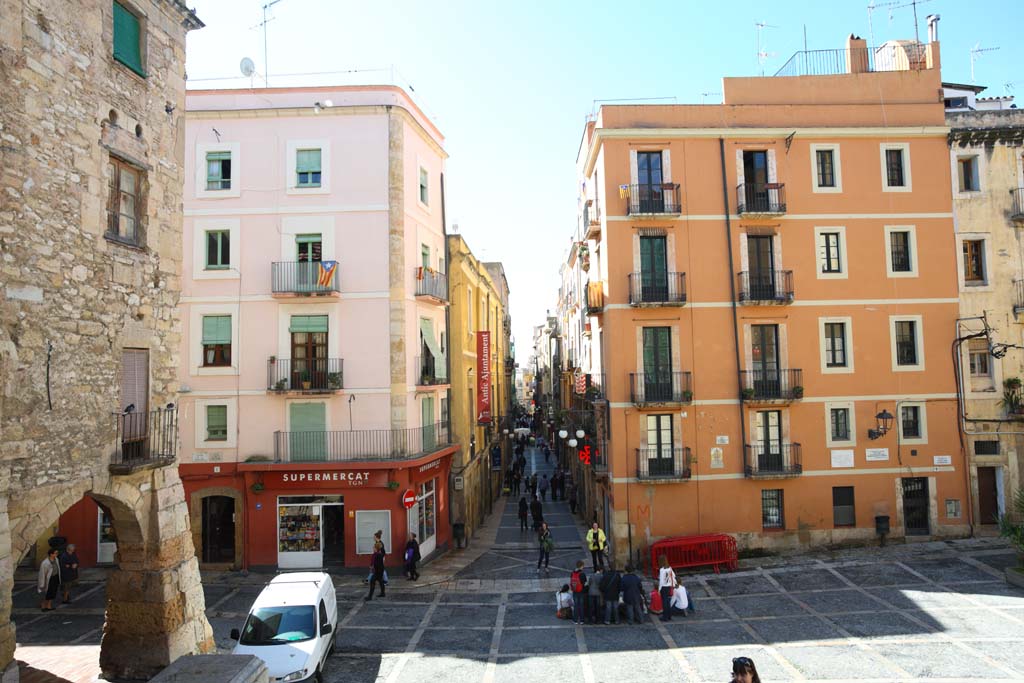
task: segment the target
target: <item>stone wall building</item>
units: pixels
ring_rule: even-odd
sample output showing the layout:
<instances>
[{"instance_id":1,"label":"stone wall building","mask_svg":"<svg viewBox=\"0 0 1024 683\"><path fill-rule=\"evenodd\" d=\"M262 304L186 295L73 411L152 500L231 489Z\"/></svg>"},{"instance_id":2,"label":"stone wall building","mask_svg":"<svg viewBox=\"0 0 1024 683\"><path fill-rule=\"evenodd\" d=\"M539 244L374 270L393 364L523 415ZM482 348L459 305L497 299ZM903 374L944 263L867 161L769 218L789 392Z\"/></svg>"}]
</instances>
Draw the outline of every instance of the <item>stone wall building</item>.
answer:
<instances>
[{"instance_id":1,"label":"stone wall building","mask_svg":"<svg viewBox=\"0 0 1024 683\"><path fill-rule=\"evenodd\" d=\"M180 0L6 0L0 4L0 434L0 668L10 663L16 647L11 598L15 566L63 512L88 495L107 512L117 538L116 568L108 580L106 616L100 656L104 674L145 679L179 656L213 648L181 485L175 465L177 371L180 327L176 312L180 286L185 34L203 25Z\"/></svg>"}]
</instances>

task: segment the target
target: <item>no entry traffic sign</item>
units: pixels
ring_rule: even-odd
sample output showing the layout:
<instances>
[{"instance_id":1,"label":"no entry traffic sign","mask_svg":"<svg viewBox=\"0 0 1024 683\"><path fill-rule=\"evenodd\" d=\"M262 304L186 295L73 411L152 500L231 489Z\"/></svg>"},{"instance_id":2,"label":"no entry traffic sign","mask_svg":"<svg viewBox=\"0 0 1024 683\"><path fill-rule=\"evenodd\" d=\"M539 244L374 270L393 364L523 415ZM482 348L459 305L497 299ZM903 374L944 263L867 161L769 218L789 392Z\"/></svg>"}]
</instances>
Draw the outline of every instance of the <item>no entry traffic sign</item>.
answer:
<instances>
[{"instance_id":1,"label":"no entry traffic sign","mask_svg":"<svg viewBox=\"0 0 1024 683\"><path fill-rule=\"evenodd\" d=\"M406 509L411 509L416 503L416 497L415 492L411 489L407 489L402 498L402 503Z\"/></svg>"}]
</instances>

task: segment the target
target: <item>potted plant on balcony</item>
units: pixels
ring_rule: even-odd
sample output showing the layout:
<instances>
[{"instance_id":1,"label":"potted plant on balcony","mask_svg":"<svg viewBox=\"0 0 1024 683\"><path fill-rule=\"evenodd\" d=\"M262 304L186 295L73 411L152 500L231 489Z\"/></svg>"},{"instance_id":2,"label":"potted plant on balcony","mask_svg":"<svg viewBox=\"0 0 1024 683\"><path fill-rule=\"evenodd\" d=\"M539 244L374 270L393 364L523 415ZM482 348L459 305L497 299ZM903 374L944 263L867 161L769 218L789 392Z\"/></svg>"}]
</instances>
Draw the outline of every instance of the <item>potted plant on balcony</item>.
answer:
<instances>
[{"instance_id":1,"label":"potted plant on balcony","mask_svg":"<svg viewBox=\"0 0 1024 683\"><path fill-rule=\"evenodd\" d=\"M277 359L278 358L274 355L273 355L269 357L269 361L272 365L276 363Z\"/></svg>"},{"instance_id":2,"label":"potted plant on balcony","mask_svg":"<svg viewBox=\"0 0 1024 683\"><path fill-rule=\"evenodd\" d=\"M690 390L684 390L682 393L682 398L683 402L691 402L693 398L693 392Z\"/></svg>"},{"instance_id":3,"label":"potted plant on balcony","mask_svg":"<svg viewBox=\"0 0 1024 683\"><path fill-rule=\"evenodd\" d=\"M1020 378L1016 377L1011 377L1004 380L1003 385L1004 385L1003 398L999 401L999 405L1005 408L1009 416L1014 417L1024 417L1024 397L1022 397L1022 382Z\"/></svg>"},{"instance_id":4,"label":"potted plant on balcony","mask_svg":"<svg viewBox=\"0 0 1024 683\"><path fill-rule=\"evenodd\" d=\"M265 486L262 481L257 481L252 484L250 488L254 493L258 493L264 490Z\"/></svg>"},{"instance_id":5,"label":"potted plant on balcony","mask_svg":"<svg viewBox=\"0 0 1024 683\"><path fill-rule=\"evenodd\" d=\"M755 392L753 388L747 387L748 388L743 388L742 392L742 396L743 400L750 400L754 398Z\"/></svg>"},{"instance_id":6,"label":"potted plant on balcony","mask_svg":"<svg viewBox=\"0 0 1024 683\"><path fill-rule=\"evenodd\" d=\"M333 373L328 373L327 378L329 388L335 390L340 390L342 387L342 374L339 372L335 372Z\"/></svg>"},{"instance_id":7,"label":"potted plant on balcony","mask_svg":"<svg viewBox=\"0 0 1024 683\"><path fill-rule=\"evenodd\" d=\"M804 394L804 387L800 385L797 385L792 388L792 394L793 398L798 399L802 399Z\"/></svg>"},{"instance_id":8,"label":"potted plant on balcony","mask_svg":"<svg viewBox=\"0 0 1024 683\"><path fill-rule=\"evenodd\" d=\"M273 387L275 391L282 392L287 390L287 379L282 378L275 383Z\"/></svg>"},{"instance_id":9,"label":"potted plant on balcony","mask_svg":"<svg viewBox=\"0 0 1024 683\"><path fill-rule=\"evenodd\" d=\"M303 390L309 390L312 384L310 371L308 369L301 372L301 383Z\"/></svg>"},{"instance_id":10,"label":"potted plant on balcony","mask_svg":"<svg viewBox=\"0 0 1024 683\"><path fill-rule=\"evenodd\" d=\"M589 272L590 262L589 248L586 242L579 242L578 254L581 264L581 269L585 272Z\"/></svg>"},{"instance_id":11,"label":"potted plant on balcony","mask_svg":"<svg viewBox=\"0 0 1024 683\"><path fill-rule=\"evenodd\" d=\"M396 481L390 480L387 483L387 487L392 490L396 489L400 486L400 482Z\"/></svg>"},{"instance_id":12,"label":"potted plant on balcony","mask_svg":"<svg viewBox=\"0 0 1024 683\"><path fill-rule=\"evenodd\" d=\"M691 479L692 475L692 466L696 461L696 457L689 453L689 449L687 449L684 463L683 464L682 479Z\"/></svg>"}]
</instances>

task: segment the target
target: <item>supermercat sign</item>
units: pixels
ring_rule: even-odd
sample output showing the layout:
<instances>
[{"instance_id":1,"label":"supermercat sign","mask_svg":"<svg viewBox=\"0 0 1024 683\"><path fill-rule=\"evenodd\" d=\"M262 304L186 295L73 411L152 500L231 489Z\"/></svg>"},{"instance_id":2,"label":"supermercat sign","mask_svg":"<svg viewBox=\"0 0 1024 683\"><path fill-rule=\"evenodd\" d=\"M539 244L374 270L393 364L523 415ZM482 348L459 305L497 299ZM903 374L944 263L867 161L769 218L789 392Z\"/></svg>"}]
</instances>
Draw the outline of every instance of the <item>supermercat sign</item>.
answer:
<instances>
[{"instance_id":1,"label":"supermercat sign","mask_svg":"<svg viewBox=\"0 0 1024 683\"><path fill-rule=\"evenodd\" d=\"M309 488L313 489L337 487L382 487L387 485L387 472L383 470L345 470L341 471L332 470L328 471L297 471L280 473L278 481L283 488ZM272 486L273 480L267 482L268 487Z\"/></svg>"}]
</instances>

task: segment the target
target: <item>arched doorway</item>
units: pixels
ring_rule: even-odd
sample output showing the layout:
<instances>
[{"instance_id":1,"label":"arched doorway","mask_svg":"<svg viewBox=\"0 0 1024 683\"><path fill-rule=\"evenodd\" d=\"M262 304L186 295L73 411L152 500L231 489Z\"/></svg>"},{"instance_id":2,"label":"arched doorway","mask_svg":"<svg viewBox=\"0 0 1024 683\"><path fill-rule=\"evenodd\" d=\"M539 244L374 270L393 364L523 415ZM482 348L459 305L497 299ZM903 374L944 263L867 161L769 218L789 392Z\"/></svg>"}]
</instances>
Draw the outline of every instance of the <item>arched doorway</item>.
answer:
<instances>
[{"instance_id":1,"label":"arched doorway","mask_svg":"<svg viewBox=\"0 0 1024 683\"><path fill-rule=\"evenodd\" d=\"M240 569L242 565L242 554L244 534L244 505L242 494L238 489L227 487L207 487L193 492L190 497L190 516L193 542L201 567L213 569Z\"/></svg>"}]
</instances>

